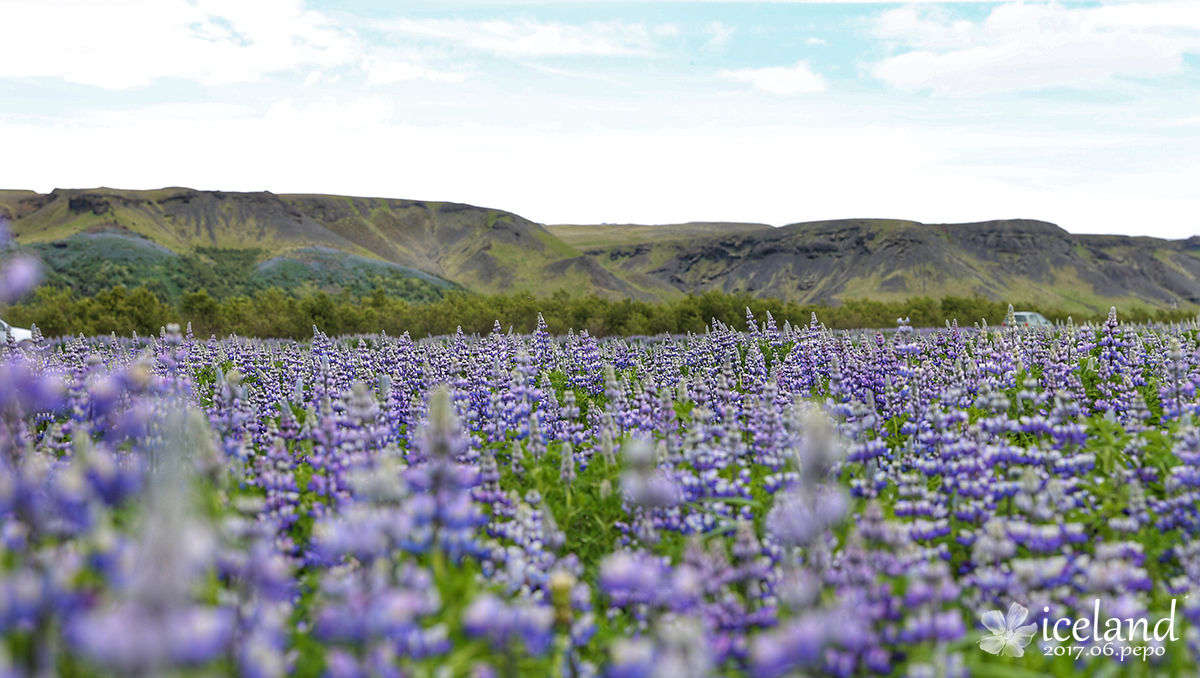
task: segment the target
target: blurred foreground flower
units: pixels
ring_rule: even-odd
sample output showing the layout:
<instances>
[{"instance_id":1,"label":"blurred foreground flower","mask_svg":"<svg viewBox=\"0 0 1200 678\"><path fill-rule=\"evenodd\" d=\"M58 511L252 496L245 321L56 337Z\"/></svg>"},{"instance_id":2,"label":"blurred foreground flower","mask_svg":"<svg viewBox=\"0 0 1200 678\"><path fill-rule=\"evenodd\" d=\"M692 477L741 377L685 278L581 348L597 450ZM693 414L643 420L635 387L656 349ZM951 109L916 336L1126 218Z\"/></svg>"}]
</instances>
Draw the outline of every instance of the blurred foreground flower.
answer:
<instances>
[{"instance_id":1,"label":"blurred foreground flower","mask_svg":"<svg viewBox=\"0 0 1200 678\"><path fill-rule=\"evenodd\" d=\"M41 262L37 257L18 252L6 258L0 266L0 303L8 303L20 298L32 290L41 282L42 276ZM5 220L0 219L0 250L16 249L16 244Z\"/></svg>"},{"instance_id":2,"label":"blurred foreground flower","mask_svg":"<svg viewBox=\"0 0 1200 678\"><path fill-rule=\"evenodd\" d=\"M17 300L31 291L42 281L42 270L40 261L35 257L28 255L21 254L11 257L3 263L3 271L0 275L0 301L7 303Z\"/></svg>"},{"instance_id":3,"label":"blurred foreground flower","mask_svg":"<svg viewBox=\"0 0 1200 678\"><path fill-rule=\"evenodd\" d=\"M192 470L187 458L197 455L199 450L184 450L188 444L201 446L182 412L175 412L165 424L165 438L155 471L150 475L147 501L130 585L121 599L77 617L66 635L87 656L126 676L152 676L169 667L202 664L221 654L230 641L234 617L230 610L195 604L192 589L204 571L213 564L215 541L211 526L201 519L193 497Z\"/></svg>"}]
</instances>

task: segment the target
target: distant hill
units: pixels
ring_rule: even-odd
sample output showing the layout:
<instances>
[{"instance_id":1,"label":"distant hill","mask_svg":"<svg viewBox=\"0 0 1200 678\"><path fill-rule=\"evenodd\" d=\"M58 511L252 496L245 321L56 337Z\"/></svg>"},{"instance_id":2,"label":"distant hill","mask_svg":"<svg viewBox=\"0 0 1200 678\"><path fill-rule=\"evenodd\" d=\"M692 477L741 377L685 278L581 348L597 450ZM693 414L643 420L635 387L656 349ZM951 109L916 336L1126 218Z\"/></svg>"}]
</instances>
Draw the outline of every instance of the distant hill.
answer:
<instances>
[{"instance_id":1,"label":"distant hill","mask_svg":"<svg viewBox=\"0 0 1200 678\"><path fill-rule=\"evenodd\" d=\"M1102 312L1110 306L1164 308L1200 305L1200 236L1184 240L1098 235L1073 235L1050 223L1032 220L1003 220L963 224L924 224L907 220L847 219L793 224L778 228L759 228L745 224L716 225L710 224L671 226L658 237L644 237L646 227L580 226L548 228L619 274L651 276L689 294L713 290L808 302L836 303L846 299L902 300L910 297L983 296L1067 310ZM620 238L622 231L637 237Z\"/></svg>"},{"instance_id":2,"label":"distant hill","mask_svg":"<svg viewBox=\"0 0 1200 678\"><path fill-rule=\"evenodd\" d=\"M171 255L203 254L204 250L255 250L260 258L248 264L266 273L278 267L272 260L293 262L291 278L320 286L340 286L333 259L352 257L391 263L390 274L410 273L440 286L454 285L481 292L548 293L561 288L573 294L593 293L610 298L658 299L656 292L678 296L677 290L649 278L645 290L612 273L533 222L507 212L452 203L315 195L285 195L204 191L181 188L141 191L102 188L57 190L45 195L24 191L0 191L0 217L9 220L20 245L60 247L81 235L106 234L110 245L116 247L115 237L142 239ZM89 262L83 255L72 260L76 267L99 268L110 256L98 250ZM70 277L72 270L56 269L55 273ZM144 271L149 278L158 278L157 271Z\"/></svg>"},{"instance_id":3,"label":"distant hill","mask_svg":"<svg viewBox=\"0 0 1200 678\"><path fill-rule=\"evenodd\" d=\"M0 218L10 221L19 243L41 254L54 281L83 291L115 281L146 282L163 296L174 296L210 276L206 289L234 279L243 291L269 286L361 291L376 287L418 300L455 288L484 293L550 294L562 288L570 293L664 301L710 290L833 304L850 299L898 300L918 296L979 296L1062 309L1099 312L1111 305L1165 308L1200 306L1200 237L1176 241L1144 237L1073 235L1048 222L1008 220L963 224L926 224L901 220L859 219L798 223L778 228L763 224L710 222L666 225L540 225L509 212L461 204L378 198L201 191L183 188L136 191L103 188L58 190L45 195L27 191L0 191Z\"/></svg>"}]
</instances>

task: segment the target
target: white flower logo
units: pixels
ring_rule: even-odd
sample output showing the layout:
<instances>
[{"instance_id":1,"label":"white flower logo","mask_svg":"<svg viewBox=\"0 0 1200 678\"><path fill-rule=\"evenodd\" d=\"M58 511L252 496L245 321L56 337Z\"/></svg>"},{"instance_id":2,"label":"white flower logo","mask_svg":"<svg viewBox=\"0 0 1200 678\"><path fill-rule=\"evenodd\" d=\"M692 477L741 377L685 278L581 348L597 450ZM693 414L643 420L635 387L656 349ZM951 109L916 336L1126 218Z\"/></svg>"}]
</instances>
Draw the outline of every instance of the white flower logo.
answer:
<instances>
[{"instance_id":1,"label":"white flower logo","mask_svg":"<svg viewBox=\"0 0 1200 678\"><path fill-rule=\"evenodd\" d=\"M989 611L982 616L982 623L993 633L979 640L980 648L991 654L1016 657L1021 657L1024 653L1024 647L1030 643L1037 627L1036 623L1020 626L1028 614L1028 609L1015 602L1011 605L1006 618L999 610Z\"/></svg>"}]
</instances>

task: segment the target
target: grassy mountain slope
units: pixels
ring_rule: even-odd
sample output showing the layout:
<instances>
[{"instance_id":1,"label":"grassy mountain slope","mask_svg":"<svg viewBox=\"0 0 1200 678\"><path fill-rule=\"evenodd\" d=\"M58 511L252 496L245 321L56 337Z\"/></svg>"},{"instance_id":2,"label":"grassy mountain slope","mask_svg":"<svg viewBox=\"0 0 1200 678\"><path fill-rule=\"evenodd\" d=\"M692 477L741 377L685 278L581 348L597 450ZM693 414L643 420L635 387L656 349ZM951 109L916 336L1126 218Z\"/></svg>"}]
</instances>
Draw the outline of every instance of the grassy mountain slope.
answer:
<instances>
[{"instance_id":1,"label":"grassy mountain slope","mask_svg":"<svg viewBox=\"0 0 1200 678\"><path fill-rule=\"evenodd\" d=\"M629 224L573 225L547 225L545 229L568 244L583 250L665 242L684 242L700 238L773 230L770 225L757 223L725 222L691 222L680 224L647 225Z\"/></svg>"},{"instance_id":2,"label":"grassy mountain slope","mask_svg":"<svg viewBox=\"0 0 1200 678\"><path fill-rule=\"evenodd\" d=\"M54 247L82 234L115 233L141 239L175 255L195 255L203 249L256 250L260 256L251 263L260 274L280 280L302 279L316 286L346 287L347 270L363 271L363 259L389 263L388 275L406 274L439 285L453 284L481 292L548 294L562 288L573 294L594 293L610 298L658 299L655 291L677 292L653 278L643 281L645 288L622 279L536 224L510 213L458 204L334 196L200 191L184 188L138 191L103 188L58 190L46 195L19 191L0 192L0 216L12 222L12 229L21 245ZM157 278L162 271L146 269L132 274ZM97 251L95 260L82 266L101 267L104 257ZM288 262L283 268L269 262L277 259Z\"/></svg>"},{"instance_id":3,"label":"grassy mountain slope","mask_svg":"<svg viewBox=\"0 0 1200 678\"><path fill-rule=\"evenodd\" d=\"M1110 306L1164 308L1200 306L1200 237L1177 241L1139 237L1072 235L1052 224L1029 219L966 224L925 224L902 220L856 219L798 223L776 229L762 224L707 222L667 225L540 225L509 212L454 203L322 195L217 192L175 188L141 192L102 188L51 192L0 191L0 218L10 221L19 243L38 251L51 269L51 279L84 291L120 282L148 282L162 297L173 298L201 283L206 289L253 290L263 286L360 291L378 287L410 299L430 298L455 285L475 292L547 295L562 289L574 295L592 293L611 299L666 301L713 289L795 301L832 303L861 298L893 301L919 296L984 296L1068 310L1101 312Z\"/></svg>"},{"instance_id":4,"label":"grassy mountain slope","mask_svg":"<svg viewBox=\"0 0 1200 678\"><path fill-rule=\"evenodd\" d=\"M461 204L313 195L280 195L281 199L343 238L362 244L382 258L413 267L479 292L525 292L544 295L562 288L573 294L595 293L608 298L656 299L655 290L645 290L609 272L592 259L550 233L540 225L508 212ZM664 287L660 282L652 281L653 286Z\"/></svg>"},{"instance_id":5,"label":"grassy mountain slope","mask_svg":"<svg viewBox=\"0 0 1200 678\"><path fill-rule=\"evenodd\" d=\"M252 247L274 254L304 246L327 246L366 256L373 256L369 250L336 234L271 193L229 193L170 188L152 191L130 191L101 188L92 190L58 190L17 202L18 213L27 212L14 220L14 232L22 244L59 240L89 229L112 228L126 229L177 253L187 252L198 246L234 249Z\"/></svg>"}]
</instances>

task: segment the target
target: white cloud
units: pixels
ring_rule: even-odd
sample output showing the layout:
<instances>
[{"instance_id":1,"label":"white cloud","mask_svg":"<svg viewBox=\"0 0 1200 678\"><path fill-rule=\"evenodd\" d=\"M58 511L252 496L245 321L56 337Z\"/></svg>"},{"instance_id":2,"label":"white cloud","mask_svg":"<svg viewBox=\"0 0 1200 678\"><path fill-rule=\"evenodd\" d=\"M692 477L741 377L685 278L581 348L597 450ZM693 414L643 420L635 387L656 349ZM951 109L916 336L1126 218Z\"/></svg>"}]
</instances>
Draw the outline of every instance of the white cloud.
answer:
<instances>
[{"instance_id":1,"label":"white cloud","mask_svg":"<svg viewBox=\"0 0 1200 678\"><path fill-rule=\"evenodd\" d=\"M330 23L322 13L306 10L300 0L121 0L101 3L78 0L0 0L0 24L8 28L0 45L0 77L48 77L115 90L139 87L166 77L184 78L208 84L255 81L270 73L305 67L330 68L355 60L359 46L354 35Z\"/></svg>"},{"instance_id":2,"label":"white cloud","mask_svg":"<svg viewBox=\"0 0 1200 678\"><path fill-rule=\"evenodd\" d=\"M421 79L438 82L462 82L466 77L464 73L451 71L439 71L409 62L401 61L390 61L386 62L374 62L369 65L366 83L369 86Z\"/></svg>"},{"instance_id":3,"label":"white cloud","mask_svg":"<svg viewBox=\"0 0 1200 678\"><path fill-rule=\"evenodd\" d=\"M814 37L810 37L805 41L807 45L814 46L823 46L828 44L825 40L818 38Z\"/></svg>"},{"instance_id":4,"label":"white cloud","mask_svg":"<svg viewBox=\"0 0 1200 678\"><path fill-rule=\"evenodd\" d=\"M1184 53L1200 53L1200 4L1179 1L1075 8L1054 4L1010 3L998 6L981 22L954 20L942 8L924 9L905 7L883 13L875 24L875 35L912 50L887 58L869 68L874 76L901 90L958 95L1064 87L1093 87L1120 78L1165 76L1182 71Z\"/></svg>"},{"instance_id":5,"label":"white cloud","mask_svg":"<svg viewBox=\"0 0 1200 678\"><path fill-rule=\"evenodd\" d=\"M752 69L721 70L717 72L717 76L725 79L749 83L756 90L775 95L784 96L821 92L827 90L827 85L823 77L810 69L806 61L801 60L791 67L771 67Z\"/></svg>"},{"instance_id":6,"label":"white cloud","mask_svg":"<svg viewBox=\"0 0 1200 678\"><path fill-rule=\"evenodd\" d=\"M878 17L872 32L877 37L927 49L940 48L970 47L981 38L982 27L975 23L967 20L953 20L949 12L940 7L930 8L921 8L910 5L885 12Z\"/></svg>"},{"instance_id":7,"label":"white cloud","mask_svg":"<svg viewBox=\"0 0 1200 678\"><path fill-rule=\"evenodd\" d=\"M365 97L343 104L331 102L312 104L297 108L289 98L278 102L270 107L262 120L266 125L283 129L307 129L314 132L337 133L380 128L388 124L394 114L394 104L379 97Z\"/></svg>"},{"instance_id":8,"label":"white cloud","mask_svg":"<svg viewBox=\"0 0 1200 678\"><path fill-rule=\"evenodd\" d=\"M713 22L708 27L708 32L711 37L705 44L704 48L708 50L719 50L729 43L736 30L734 27L727 26L720 22Z\"/></svg>"},{"instance_id":9,"label":"white cloud","mask_svg":"<svg viewBox=\"0 0 1200 678\"><path fill-rule=\"evenodd\" d=\"M652 30L643 24L616 21L573 24L525 19L515 21L497 20L476 21L456 19L415 20L403 18L382 23L384 27L402 35L454 43L470 49L506 56L542 57L547 56L645 56L653 53Z\"/></svg>"}]
</instances>

